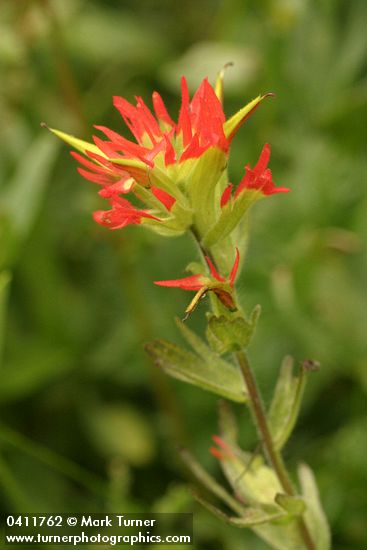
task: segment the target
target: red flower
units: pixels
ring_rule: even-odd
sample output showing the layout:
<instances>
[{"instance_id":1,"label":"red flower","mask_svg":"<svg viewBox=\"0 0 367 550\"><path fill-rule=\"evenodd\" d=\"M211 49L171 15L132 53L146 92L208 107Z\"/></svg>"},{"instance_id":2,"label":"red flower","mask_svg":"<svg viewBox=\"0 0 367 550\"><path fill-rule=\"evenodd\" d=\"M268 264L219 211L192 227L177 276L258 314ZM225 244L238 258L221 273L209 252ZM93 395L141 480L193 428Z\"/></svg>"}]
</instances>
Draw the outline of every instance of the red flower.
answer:
<instances>
[{"instance_id":1,"label":"red flower","mask_svg":"<svg viewBox=\"0 0 367 550\"><path fill-rule=\"evenodd\" d=\"M197 291L208 286L208 277L201 274L198 274L175 280L155 281L154 284L167 287L175 287L187 290ZM236 247L236 257L228 279L226 279L219 274L210 258L206 256L205 258L208 264L212 278L221 283L227 283L232 289L233 287L238 269L240 256L239 251Z\"/></svg>"},{"instance_id":2,"label":"red flower","mask_svg":"<svg viewBox=\"0 0 367 550\"><path fill-rule=\"evenodd\" d=\"M128 193L132 188L134 181L129 173L119 167L115 166L109 161L102 157L98 158L99 164L97 164L87 159L81 155L71 150L70 154L85 167L89 170L79 167L77 168L78 172L86 179L103 186L103 190L100 192L101 196L110 196L106 190L107 186L112 194Z\"/></svg>"},{"instance_id":3,"label":"red flower","mask_svg":"<svg viewBox=\"0 0 367 550\"><path fill-rule=\"evenodd\" d=\"M271 170L267 168L271 153L269 144L265 144L256 165L253 169L248 165L245 167L246 173L237 188L235 194L235 198L245 189L256 189L260 191L265 195L269 195L282 192L289 192L289 189L284 187L276 187L272 179L272 175Z\"/></svg>"},{"instance_id":4,"label":"red flower","mask_svg":"<svg viewBox=\"0 0 367 550\"><path fill-rule=\"evenodd\" d=\"M129 201L123 198L115 196L110 199L110 204L112 205L112 209L107 211L96 211L93 215L95 221L101 225L108 227L111 229L119 229L130 224L140 224L143 217L144 218L148 218L158 220L158 219L145 210L136 209Z\"/></svg>"},{"instance_id":5,"label":"red flower","mask_svg":"<svg viewBox=\"0 0 367 550\"><path fill-rule=\"evenodd\" d=\"M194 310L199 300L209 291L213 291L224 305L230 309L235 308L232 293L239 265L240 256L238 248L236 248L236 256L230 273L227 279L223 277L219 274L210 258L206 256L205 258L208 264L210 270L211 278L201 274L189 276L181 279L173 280L156 281L153 283L159 286L182 288L180 289L191 291L196 291L197 293L195 297L186 310L186 313L189 314Z\"/></svg>"},{"instance_id":6,"label":"red flower","mask_svg":"<svg viewBox=\"0 0 367 550\"><path fill-rule=\"evenodd\" d=\"M234 197L235 199L246 189L259 191L265 196L283 192L289 192L290 189L283 187L276 187L272 179L272 175L271 170L267 168L271 152L269 144L265 144L255 167L251 169L250 165L245 165L246 173L240 182L235 192ZM221 198L221 207L225 206L231 198L231 196L233 185L229 184L224 191Z\"/></svg>"}]
</instances>

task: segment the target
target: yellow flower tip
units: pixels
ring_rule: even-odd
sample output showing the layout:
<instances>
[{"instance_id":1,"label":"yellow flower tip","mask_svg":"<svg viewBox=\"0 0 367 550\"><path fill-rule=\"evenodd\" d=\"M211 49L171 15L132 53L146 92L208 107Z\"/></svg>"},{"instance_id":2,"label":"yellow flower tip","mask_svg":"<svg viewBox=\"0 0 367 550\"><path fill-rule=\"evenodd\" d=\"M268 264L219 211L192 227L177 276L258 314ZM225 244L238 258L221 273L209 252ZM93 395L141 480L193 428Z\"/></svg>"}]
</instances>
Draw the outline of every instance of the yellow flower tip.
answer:
<instances>
[{"instance_id":1,"label":"yellow flower tip","mask_svg":"<svg viewBox=\"0 0 367 550\"><path fill-rule=\"evenodd\" d=\"M231 67L235 64L234 63L230 61L225 64L222 68L217 75L217 76L215 84L215 93L220 101L222 104L223 102L223 97L224 79L224 75L227 68Z\"/></svg>"}]
</instances>

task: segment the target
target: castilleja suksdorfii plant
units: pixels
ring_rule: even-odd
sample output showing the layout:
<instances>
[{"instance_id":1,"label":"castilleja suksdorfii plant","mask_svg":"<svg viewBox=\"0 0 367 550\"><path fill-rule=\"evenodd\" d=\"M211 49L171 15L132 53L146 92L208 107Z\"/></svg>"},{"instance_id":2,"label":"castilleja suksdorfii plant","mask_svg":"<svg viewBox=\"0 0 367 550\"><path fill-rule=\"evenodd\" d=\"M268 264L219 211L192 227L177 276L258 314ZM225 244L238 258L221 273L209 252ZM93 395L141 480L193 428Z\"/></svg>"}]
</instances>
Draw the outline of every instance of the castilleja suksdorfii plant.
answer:
<instances>
[{"instance_id":1,"label":"castilleja suksdorfii plant","mask_svg":"<svg viewBox=\"0 0 367 550\"><path fill-rule=\"evenodd\" d=\"M222 487L201 467L187 450L182 450L182 457L198 479L219 501L223 501L229 511L225 513L212 503L196 496L210 511L226 521L238 526L251 528L272 547L284 550L327 550L330 546L329 530L319 499L313 474L305 464L299 468L299 487L291 480L280 453L295 424L308 371L314 370L315 364L309 361L304 362L296 374L288 357L282 365L270 407L265 409L246 352L252 338L260 310L258 305L248 317L242 310L235 292L235 283L239 273L241 252L247 237L247 216L249 208L262 198L289 191L286 187L275 186L269 167L270 145L264 144L254 168L247 164L243 178L236 184L228 182L227 167L231 144L239 128L270 94L260 95L227 119L222 108L223 70L214 87L204 78L191 100L185 78L181 82L181 102L177 122L171 118L160 95L153 92L151 110L139 96L134 105L118 95L112 101L134 137L130 140L104 126L94 126L99 133L90 143L54 129L50 130L74 148L72 155L77 161L79 174L99 187L99 195L107 204L106 208L94 212L94 221L112 230L119 230L130 224L141 225L164 236L172 237L188 232L197 244L202 262L189 264L190 275L182 278L155 282L158 286L179 288L196 293L186 310L185 320L193 312L199 301L209 294L206 342L178 319L177 324L192 350L188 350L162 339L147 344L146 348L156 365L172 376L233 401L249 406L258 434L263 454L245 452L239 448L234 434L232 413L224 403L220 409L222 434L213 437L216 447L211 447L211 453L218 458L234 494Z\"/></svg>"}]
</instances>

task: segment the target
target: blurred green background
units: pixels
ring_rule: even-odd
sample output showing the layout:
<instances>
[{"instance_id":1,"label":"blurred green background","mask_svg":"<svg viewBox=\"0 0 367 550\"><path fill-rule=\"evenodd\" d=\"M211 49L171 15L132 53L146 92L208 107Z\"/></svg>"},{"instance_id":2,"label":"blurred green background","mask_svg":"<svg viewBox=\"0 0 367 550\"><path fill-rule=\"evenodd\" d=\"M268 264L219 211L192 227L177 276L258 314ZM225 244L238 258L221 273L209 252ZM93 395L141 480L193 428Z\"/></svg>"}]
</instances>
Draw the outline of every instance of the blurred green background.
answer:
<instances>
[{"instance_id":1,"label":"blurred green background","mask_svg":"<svg viewBox=\"0 0 367 550\"><path fill-rule=\"evenodd\" d=\"M284 453L293 471L300 460L313 466L333 532L335 549L367 549L366 519L367 501L367 350L366 239L367 235L366 150L367 104L367 3L363 0L187 0L183 3L171 0L2 0L0 10L0 343L1 347L0 416L0 511L75 512L195 511L195 549L266 549L251 533L219 523L192 500L175 448L182 440L218 479L222 479L216 460L208 453L211 435L217 432L217 398L162 376L151 365L141 346L158 335L179 341L173 318L183 312L189 298L185 292L154 287L152 280L178 277L196 252L188 238L164 239L133 226L114 233L95 225L90 212L102 206L95 187L78 176L67 148L39 127L41 121L89 140L93 124L104 124L124 133L125 128L111 101L112 94L149 99L154 88L160 91L175 118L179 104L179 77L185 73L193 90L206 75L212 79L225 62L235 62L226 74L225 111L229 115L261 92L276 92L276 98L265 103L243 127L234 141L230 162L231 181L239 182L245 162L255 163L264 142L271 143L274 180L293 191L257 204L251 215L251 238L244 270L239 281L240 297L249 309L259 302L264 309L250 353L268 403L282 356L292 354L297 362L307 358L318 359L322 366L309 383L298 427ZM256 439L246 410L237 406L242 444L253 450ZM203 327L203 307L190 319L190 327Z\"/></svg>"}]
</instances>

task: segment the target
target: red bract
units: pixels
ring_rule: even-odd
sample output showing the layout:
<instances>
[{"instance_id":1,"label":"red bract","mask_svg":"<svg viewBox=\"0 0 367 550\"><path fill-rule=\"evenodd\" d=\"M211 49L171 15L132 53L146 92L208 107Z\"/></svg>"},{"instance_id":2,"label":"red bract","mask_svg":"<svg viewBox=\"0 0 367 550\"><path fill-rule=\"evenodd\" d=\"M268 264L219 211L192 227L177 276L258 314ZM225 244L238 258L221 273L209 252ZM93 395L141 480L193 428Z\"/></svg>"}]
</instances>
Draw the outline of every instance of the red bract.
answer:
<instances>
[{"instance_id":1,"label":"red bract","mask_svg":"<svg viewBox=\"0 0 367 550\"><path fill-rule=\"evenodd\" d=\"M235 454L229 445L220 437L216 435L213 435L212 438L214 442L219 448L213 446L209 450L212 455L216 458L222 461L227 460L231 460L235 458Z\"/></svg>"},{"instance_id":2,"label":"red bract","mask_svg":"<svg viewBox=\"0 0 367 550\"><path fill-rule=\"evenodd\" d=\"M114 103L138 143L131 142L112 131L100 126L96 128L104 132L110 141L104 143L104 153L111 157L111 151L122 153L123 157L139 159L144 162L147 166L152 167L157 156L162 153L165 166L200 156L210 147L218 147L224 151L228 150L228 142L225 136L223 126L225 118L221 104L209 82L206 78L201 84L190 102L186 80L182 77L182 100L178 123L174 123L169 115L161 97L157 92L153 92L153 105L156 118L140 97L136 97L137 103L135 107L122 97L114 97ZM99 147L102 145L96 142Z\"/></svg>"},{"instance_id":3,"label":"red bract","mask_svg":"<svg viewBox=\"0 0 367 550\"><path fill-rule=\"evenodd\" d=\"M169 212L171 210L176 201L177 200L168 193L152 185L151 190L153 194L166 208Z\"/></svg>"},{"instance_id":4,"label":"red bract","mask_svg":"<svg viewBox=\"0 0 367 550\"><path fill-rule=\"evenodd\" d=\"M267 168L271 153L269 144L265 144L256 165L253 169L248 165L245 167L246 173L237 187L235 194L235 199L244 189L253 189L258 190L265 195L271 195L277 193L291 191L287 188L283 187L276 187L272 179L272 175L271 170Z\"/></svg>"},{"instance_id":5,"label":"red bract","mask_svg":"<svg viewBox=\"0 0 367 550\"><path fill-rule=\"evenodd\" d=\"M209 290L215 290L216 286L215 281L222 283L227 283L232 288L233 288L239 264L240 257L238 248L236 248L236 253L235 260L228 279L226 279L219 274L210 258L206 256L205 258L209 267L212 278L214 281L203 275L199 274L175 280L155 281L154 284L167 287L176 287L185 290L198 291L206 288Z\"/></svg>"},{"instance_id":6,"label":"red bract","mask_svg":"<svg viewBox=\"0 0 367 550\"><path fill-rule=\"evenodd\" d=\"M109 177L115 168L117 176L122 167L141 183L147 184L146 168L152 169L157 161L167 167L173 164L200 157L211 147L216 147L227 154L230 142L240 126L269 94L259 97L226 121L221 102L206 77L202 82L190 102L186 79L182 77L181 85L182 95L181 105L177 125L171 118L159 93L154 91L152 98L154 113L149 109L141 97L136 97L136 106L119 96L113 98L114 105L121 115L137 142L131 141L110 129L99 125L94 127L104 133L108 140L104 141L97 137L93 137L95 145L100 151L102 158L109 160L113 163L98 167L97 174L103 174L106 167ZM141 166L134 165L123 162L131 160L139 161ZM96 161L95 153L87 150L84 152ZM95 181L95 176L81 172L88 179ZM84 164L79 156L78 160ZM93 168L89 166L93 173Z\"/></svg>"},{"instance_id":7,"label":"red bract","mask_svg":"<svg viewBox=\"0 0 367 550\"><path fill-rule=\"evenodd\" d=\"M93 215L95 221L101 225L108 227L111 229L119 229L130 224L140 224L143 217L158 220L158 219L145 210L136 209L128 200L120 197L114 197L109 201L113 209L106 211L96 211Z\"/></svg>"},{"instance_id":8,"label":"red bract","mask_svg":"<svg viewBox=\"0 0 367 550\"><path fill-rule=\"evenodd\" d=\"M114 165L102 157L99 160L100 164L98 165L79 154L73 151L70 154L88 170L78 167L78 172L86 179L103 186L104 190L108 185L113 194L128 193L131 189L134 183L134 181L128 172ZM104 195L104 191L105 190L100 191L101 196L110 196L108 193Z\"/></svg>"},{"instance_id":9,"label":"red bract","mask_svg":"<svg viewBox=\"0 0 367 550\"><path fill-rule=\"evenodd\" d=\"M234 196L235 200L244 190L256 190L261 192L265 196L283 192L289 192L290 190L284 187L276 187L272 179L272 175L271 170L267 168L271 153L269 144L265 144L258 161L256 165L252 170L248 164L245 168L247 172L240 182L235 192ZM233 184L228 184L222 194L220 204L222 208L228 203L232 195Z\"/></svg>"}]
</instances>

